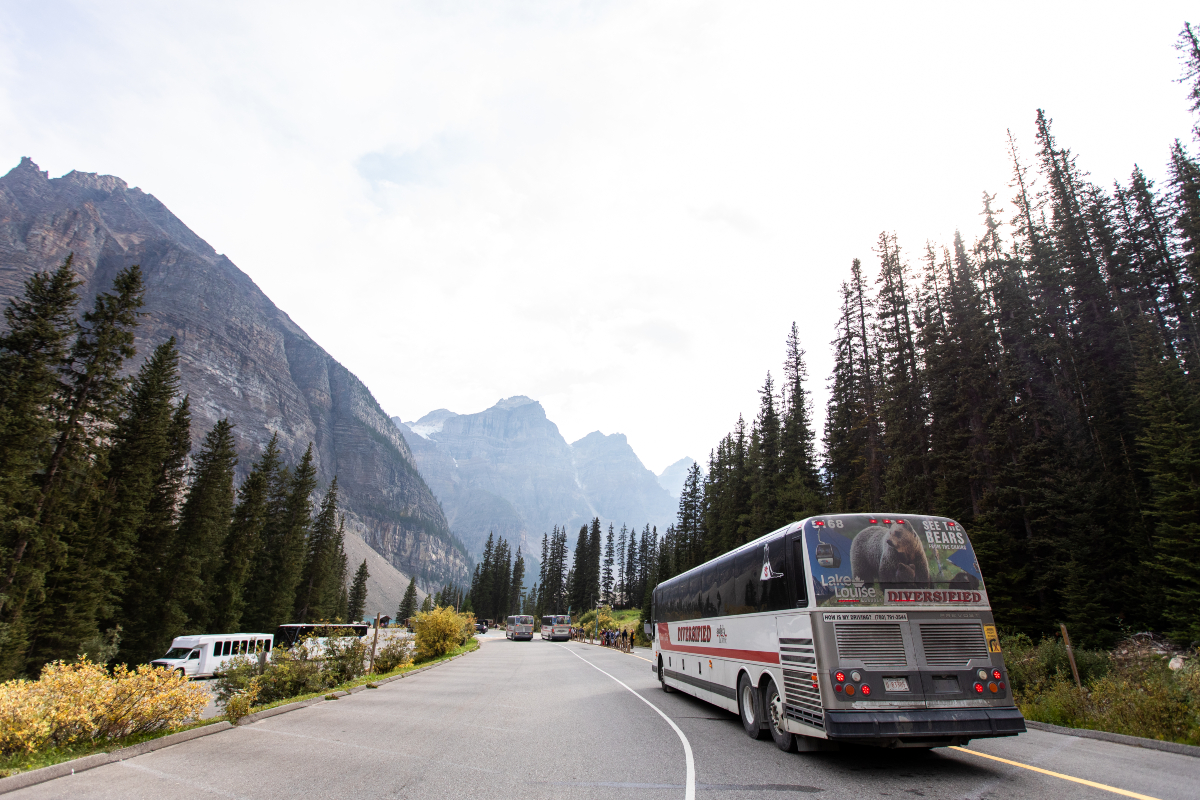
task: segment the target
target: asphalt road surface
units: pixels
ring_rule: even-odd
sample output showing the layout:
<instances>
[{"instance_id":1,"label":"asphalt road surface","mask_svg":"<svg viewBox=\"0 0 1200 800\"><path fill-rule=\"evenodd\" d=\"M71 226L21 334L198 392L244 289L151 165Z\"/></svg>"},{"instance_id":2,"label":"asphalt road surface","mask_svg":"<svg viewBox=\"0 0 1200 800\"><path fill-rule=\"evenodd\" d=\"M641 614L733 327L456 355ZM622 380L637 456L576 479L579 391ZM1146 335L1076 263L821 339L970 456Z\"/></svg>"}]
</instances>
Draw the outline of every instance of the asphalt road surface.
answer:
<instances>
[{"instance_id":1,"label":"asphalt road surface","mask_svg":"<svg viewBox=\"0 0 1200 800\"><path fill-rule=\"evenodd\" d=\"M1200 759L1104 742L1033 731L1014 738L973 741L966 750L886 751L864 748L842 753L782 753L769 740L753 741L744 734L736 716L679 693L665 694L644 659L580 643L513 642L491 633L478 652L407 679L16 792L12 797L29 798L318 798L583 798L658 799L784 797L1079 798L1151 797L1161 800L1194 800L1200 796ZM1069 776L1121 790L1121 794L1075 782Z\"/></svg>"}]
</instances>

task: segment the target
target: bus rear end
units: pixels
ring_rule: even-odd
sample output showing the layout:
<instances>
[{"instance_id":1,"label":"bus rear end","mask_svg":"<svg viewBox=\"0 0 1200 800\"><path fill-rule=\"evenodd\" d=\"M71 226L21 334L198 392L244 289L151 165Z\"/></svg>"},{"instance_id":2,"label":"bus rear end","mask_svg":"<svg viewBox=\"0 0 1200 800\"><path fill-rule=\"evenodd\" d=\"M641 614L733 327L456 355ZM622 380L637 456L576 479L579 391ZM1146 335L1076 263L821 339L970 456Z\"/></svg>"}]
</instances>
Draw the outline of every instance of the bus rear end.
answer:
<instances>
[{"instance_id":1,"label":"bus rear end","mask_svg":"<svg viewBox=\"0 0 1200 800\"><path fill-rule=\"evenodd\" d=\"M541 638L545 640L556 641L568 641L570 638L570 617L566 615L548 615L541 618Z\"/></svg>"},{"instance_id":2,"label":"bus rear end","mask_svg":"<svg viewBox=\"0 0 1200 800\"><path fill-rule=\"evenodd\" d=\"M524 640L529 641L533 639L534 618L529 615L515 615L508 617L506 624L506 637L515 640Z\"/></svg>"},{"instance_id":3,"label":"bus rear end","mask_svg":"<svg viewBox=\"0 0 1200 800\"><path fill-rule=\"evenodd\" d=\"M830 740L892 746L935 746L959 744L974 738L1015 735L1025 730L1024 721L1015 704L994 621L979 567L964 529L951 519L927 516L871 514L828 516L807 520L803 527L804 547L812 589L811 640L779 641L786 716L798 734L820 731Z\"/></svg>"}]
</instances>

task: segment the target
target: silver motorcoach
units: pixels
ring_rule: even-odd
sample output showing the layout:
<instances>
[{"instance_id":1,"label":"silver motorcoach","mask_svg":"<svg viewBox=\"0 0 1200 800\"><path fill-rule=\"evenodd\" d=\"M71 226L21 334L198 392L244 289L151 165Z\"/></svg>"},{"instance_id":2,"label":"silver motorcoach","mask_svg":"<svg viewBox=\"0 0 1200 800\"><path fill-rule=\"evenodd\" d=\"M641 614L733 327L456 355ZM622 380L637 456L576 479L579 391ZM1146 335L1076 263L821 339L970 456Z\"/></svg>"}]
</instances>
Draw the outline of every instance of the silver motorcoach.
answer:
<instances>
[{"instance_id":1,"label":"silver motorcoach","mask_svg":"<svg viewBox=\"0 0 1200 800\"><path fill-rule=\"evenodd\" d=\"M755 739L769 733L781 749L822 749L843 741L895 747L930 747L962 744L973 738L1016 735L1026 728L1015 705L987 594L971 544L961 526L948 518L916 515L844 514L810 518L781 528L659 585L653 593L652 625L654 669L665 691L680 690L739 714L747 733Z\"/></svg>"}]
</instances>

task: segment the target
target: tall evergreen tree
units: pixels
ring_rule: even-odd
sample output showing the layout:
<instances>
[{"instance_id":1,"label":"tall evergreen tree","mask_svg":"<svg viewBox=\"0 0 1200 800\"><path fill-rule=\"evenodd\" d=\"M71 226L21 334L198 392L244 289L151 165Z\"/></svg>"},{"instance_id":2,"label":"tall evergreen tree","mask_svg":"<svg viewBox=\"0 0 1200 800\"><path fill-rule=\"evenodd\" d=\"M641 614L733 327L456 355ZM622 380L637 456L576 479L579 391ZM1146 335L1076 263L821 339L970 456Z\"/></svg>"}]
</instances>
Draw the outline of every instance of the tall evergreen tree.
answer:
<instances>
[{"instance_id":1,"label":"tall evergreen tree","mask_svg":"<svg viewBox=\"0 0 1200 800\"><path fill-rule=\"evenodd\" d=\"M402 599L397 614L397 618L401 623L415 615L418 607L417 598L417 590L415 582L415 578L410 578L410 582Z\"/></svg>"},{"instance_id":2,"label":"tall evergreen tree","mask_svg":"<svg viewBox=\"0 0 1200 800\"><path fill-rule=\"evenodd\" d=\"M232 521L234 501L233 477L237 460L233 439L233 424L222 418L207 434L192 468L193 478L180 514L179 527L170 563L173 572L162 612L163 626L173 637L187 631L203 632L210 627L213 615L210 590L207 581L221 565L221 557Z\"/></svg>"},{"instance_id":3,"label":"tall evergreen tree","mask_svg":"<svg viewBox=\"0 0 1200 800\"><path fill-rule=\"evenodd\" d=\"M365 558L356 572L349 590L347 615L349 621L357 621L362 620L367 599L367 581L369 577L369 572Z\"/></svg>"},{"instance_id":4,"label":"tall evergreen tree","mask_svg":"<svg viewBox=\"0 0 1200 800\"><path fill-rule=\"evenodd\" d=\"M296 599L295 619L301 623L322 617L327 617L331 604L336 603L336 596L345 568L338 560L341 556L337 525L338 499L337 480L336 475L323 499L307 541L307 550L301 572Z\"/></svg>"}]
</instances>

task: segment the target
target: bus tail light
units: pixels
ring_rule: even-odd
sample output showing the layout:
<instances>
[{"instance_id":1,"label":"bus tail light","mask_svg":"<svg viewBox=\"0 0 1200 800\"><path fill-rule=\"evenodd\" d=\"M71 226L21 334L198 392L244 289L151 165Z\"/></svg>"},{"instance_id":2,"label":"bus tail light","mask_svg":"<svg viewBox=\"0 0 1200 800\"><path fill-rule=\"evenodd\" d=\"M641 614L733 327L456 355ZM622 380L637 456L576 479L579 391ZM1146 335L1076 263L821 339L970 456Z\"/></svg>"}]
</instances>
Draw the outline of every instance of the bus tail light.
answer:
<instances>
[{"instance_id":1,"label":"bus tail light","mask_svg":"<svg viewBox=\"0 0 1200 800\"><path fill-rule=\"evenodd\" d=\"M869 685L865 684L861 686L861 692L864 696L868 696L872 693Z\"/></svg>"},{"instance_id":2,"label":"bus tail light","mask_svg":"<svg viewBox=\"0 0 1200 800\"><path fill-rule=\"evenodd\" d=\"M1002 674L998 669L994 669L992 673L993 678L998 681L1002 678Z\"/></svg>"},{"instance_id":3,"label":"bus tail light","mask_svg":"<svg viewBox=\"0 0 1200 800\"><path fill-rule=\"evenodd\" d=\"M834 688L835 692L840 693L843 691L843 685L840 683L836 684L835 684Z\"/></svg>"},{"instance_id":4,"label":"bus tail light","mask_svg":"<svg viewBox=\"0 0 1200 800\"><path fill-rule=\"evenodd\" d=\"M837 671L834 676L836 681L841 682L846 682L845 674L841 671Z\"/></svg>"},{"instance_id":5,"label":"bus tail light","mask_svg":"<svg viewBox=\"0 0 1200 800\"><path fill-rule=\"evenodd\" d=\"M976 682L974 685L974 690L978 693L983 693L984 688L982 683Z\"/></svg>"},{"instance_id":6,"label":"bus tail light","mask_svg":"<svg viewBox=\"0 0 1200 800\"><path fill-rule=\"evenodd\" d=\"M847 684L845 687L845 691L846 695L851 696L855 693L855 687L851 684Z\"/></svg>"},{"instance_id":7,"label":"bus tail light","mask_svg":"<svg viewBox=\"0 0 1200 800\"><path fill-rule=\"evenodd\" d=\"M989 682L988 686L989 692L996 693L998 690L998 686L996 682Z\"/></svg>"}]
</instances>

